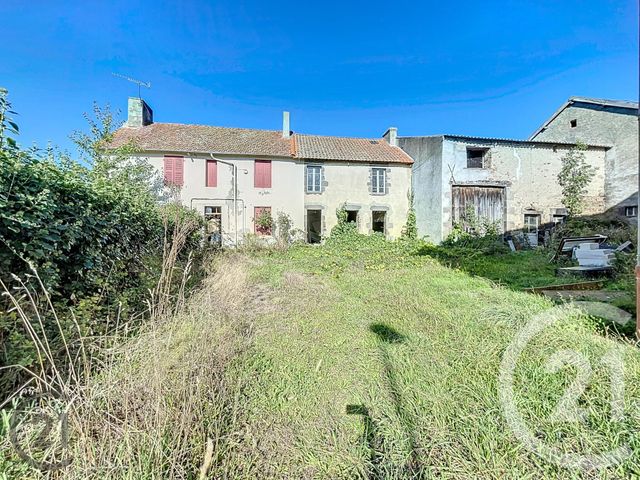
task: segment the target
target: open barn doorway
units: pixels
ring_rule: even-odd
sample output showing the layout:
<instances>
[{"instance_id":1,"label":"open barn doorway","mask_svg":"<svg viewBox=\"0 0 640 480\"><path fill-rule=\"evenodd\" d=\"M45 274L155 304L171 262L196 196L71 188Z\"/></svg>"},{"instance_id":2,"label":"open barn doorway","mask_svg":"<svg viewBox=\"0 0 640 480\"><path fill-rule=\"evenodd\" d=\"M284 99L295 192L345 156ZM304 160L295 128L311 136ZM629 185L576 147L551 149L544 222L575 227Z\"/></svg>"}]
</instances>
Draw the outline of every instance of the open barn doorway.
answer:
<instances>
[{"instance_id":1,"label":"open barn doorway","mask_svg":"<svg viewBox=\"0 0 640 480\"><path fill-rule=\"evenodd\" d=\"M496 226L499 231L504 232L506 223L506 212L505 187L489 186L471 186L457 185L452 187L452 202L453 210L452 221L454 225L461 225L466 231L476 230L482 225L490 224Z\"/></svg>"}]
</instances>

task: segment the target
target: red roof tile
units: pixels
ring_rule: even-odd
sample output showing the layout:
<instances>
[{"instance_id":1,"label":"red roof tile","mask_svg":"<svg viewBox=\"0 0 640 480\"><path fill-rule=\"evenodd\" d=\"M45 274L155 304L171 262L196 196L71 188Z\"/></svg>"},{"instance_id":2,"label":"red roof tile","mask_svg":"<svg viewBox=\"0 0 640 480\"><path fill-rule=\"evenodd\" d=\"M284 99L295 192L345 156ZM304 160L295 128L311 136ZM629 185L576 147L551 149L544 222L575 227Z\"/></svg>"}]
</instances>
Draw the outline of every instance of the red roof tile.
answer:
<instances>
[{"instance_id":1,"label":"red roof tile","mask_svg":"<svg viewBox=\"0 0 640 480\"><path fill-rule=\"evenodd\" d=\"M111 145L116 148L131 141L143 151L178 152L232 154L244 154L262 156L278 156L291 157L290 139L284 139L279 131L262 130L165 123L155 123L142 127L123 127L116 131Z\"/></svg>"},{"instance_id":2,"label":"red roof tile","mask_svg":"<svg viewBox=\"0 0 640 480\"><path fill-rule=\"evenodd\" d=\"M329 160L372 163L400 163L409 165L413 163L411 157L398 147L392 147L384 139L373 139L321 136L295 134L287 139L278 131L164 123L154 123L143 127L123 127L115 132L111 145L115 148L132 142L142 151L229 154L284 157L314 160Z\"/></svg>"},{"instance_id":3,"label":"red roof tile","mask_svg":"<svg viewBox=\"0 0 640 480\"><path fill-rule=\"evenodd\" d=\"M401 149L390 145L384 139L375 139L340 137L305 135L296 134L296 157L305 159L326 160L338 160L354 162L381 163L396 163L413 164L412 158Z\"/></svg>"}]
</instances>

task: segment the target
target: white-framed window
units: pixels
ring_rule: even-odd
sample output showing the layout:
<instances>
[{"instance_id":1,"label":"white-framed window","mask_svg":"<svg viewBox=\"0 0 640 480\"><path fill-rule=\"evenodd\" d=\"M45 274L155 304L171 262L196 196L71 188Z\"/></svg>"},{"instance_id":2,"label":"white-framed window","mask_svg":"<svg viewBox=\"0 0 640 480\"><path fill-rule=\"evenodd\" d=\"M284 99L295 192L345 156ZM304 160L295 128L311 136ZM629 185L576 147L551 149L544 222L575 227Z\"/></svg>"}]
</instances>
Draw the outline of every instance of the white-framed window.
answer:
<instances>
[{"instance_id":1,"label":"white-framed window","mask_svg":"<svg viewBox=\"0 0 640 480\"><path fill-rule=\"evenodd\" d=\"M322 189L322 166L318 165L306 165L306 193L321 193Z\"/></svg>"},{"instance_id":2,"label":"white-framed window","mask_svg":"<svg viewBox=\"0 0 640 480\"><path fill-rule=\"evenodd\" d=\"M539 214L524 214L524 227L526 233L537 233L539 228L541 219Z\"/></svg>"},{"instance_id":3,"label":"white-framed window","mask_svg":"<svg viewBox=\"0 0 640 480\"><path fill-rule=\"evenodd\" d=\"M375 167L371 169L371 192L374 194L386 194L386 168L377 168Z\"/></svg>"},{"instance_id":4,"label":"white-framed window","mask_svg":"<svg viewBox=\"0 0 640 480\"><path fill-rule=\"evenodd\" d=\"M624 215L627 217L637 217L638 215L638 207L636 206L628 206L624 207Z\"/></svg>"}]
</instances>

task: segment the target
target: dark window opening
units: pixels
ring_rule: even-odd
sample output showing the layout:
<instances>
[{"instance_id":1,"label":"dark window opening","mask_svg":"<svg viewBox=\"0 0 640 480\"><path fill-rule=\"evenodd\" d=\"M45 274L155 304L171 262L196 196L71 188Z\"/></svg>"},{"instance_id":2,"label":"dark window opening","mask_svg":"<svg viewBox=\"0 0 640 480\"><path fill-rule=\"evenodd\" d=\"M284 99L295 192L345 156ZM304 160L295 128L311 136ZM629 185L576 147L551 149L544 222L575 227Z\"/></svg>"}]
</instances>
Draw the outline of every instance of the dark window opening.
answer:
<instances>
[{"instance_id":1,"label":"dark window opening","mask_svg":"<svg viewBox=\"0 0 640 480\"><path fill-rule=\"evenodd\" d=\"M385 232L385 222L386 212L382 211L372 211L372 228L373 232L378 232L384 234Z\"/></svg>"},{"instance_id":2,"label":"dark window opening","mask_svg":"<svg viewBox=\"0 0 640 480\"><path fill-rule=\"evenodd\" d=\"M307 243L321 243L321 210L307 210Z\"/></svg>"},{"instance_id":3,"label":"dark window opening","mask_svg":"<svg viewBox=\"0 0 640 480\"><path fill-rule=\"evenodd\" d=\"M348 210L347 213L347 222L357 223L358 211L356 210Z\"/></svg>"},{"instance_id":4,"label":"dark window opening","mask_svg":"<svg viewBox=\"0 0 640 480\"><path fill-rule=\"evenodd\" d=\"M566 219L566 215L553 215L552 218L552 222L556 225L562 224L565 223Z\"/></svg>"},{"instance_id":5,"label":"dark window opening","mask_svg":"<svg viewBox=\"0 0 640 480\"><path fill-rule=\"evenodd\" d=\"M489 150L488 148L467 148L467 168L484 168L486 167Z\"/></svg>"},{"instance_id":6,"label":"dark window opening","mask_svg":"<svg viewBox=\"0 0 640 480\"><path fill-rule=\"evenodd\" d=\"M637 217L638 211L638 207L636 206L628 206L624 207L624 215L627 217Z\"/></svg>"},{"instance_id":7,"label":"dark window opening","mask_svg":"<svg viewBox=\"0 0 640 480\"><path fill-rule=\"evenodd\" d=\"M574 119L570 121L570 127L573 128L577 127L577 119Z\"/></svg>"}]
</instances>

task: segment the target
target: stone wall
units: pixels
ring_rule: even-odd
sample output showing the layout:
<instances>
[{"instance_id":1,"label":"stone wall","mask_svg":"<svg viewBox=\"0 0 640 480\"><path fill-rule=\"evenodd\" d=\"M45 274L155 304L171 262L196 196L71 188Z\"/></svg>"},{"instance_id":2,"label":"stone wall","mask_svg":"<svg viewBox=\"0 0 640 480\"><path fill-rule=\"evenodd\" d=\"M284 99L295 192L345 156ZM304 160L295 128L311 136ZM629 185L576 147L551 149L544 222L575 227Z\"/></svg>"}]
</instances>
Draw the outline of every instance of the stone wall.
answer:
<instances>
[{"instance_id":1,"label":"stone wall","mask_svg":"<svg viewBox=\"0 0 640 480\"><path fill-rule=\"evenodd\" d=\"M606 154L605 205L607 209L613 209L621 213L624 205L637 205L638 177L638 121L635 110L623 108L605 107L577 101L566 108L542 131L535 136L535 140L546 141L560 141L571 142L580 141L584 143L610 145L614 147Z\"/></svg>"}]
</instances>

